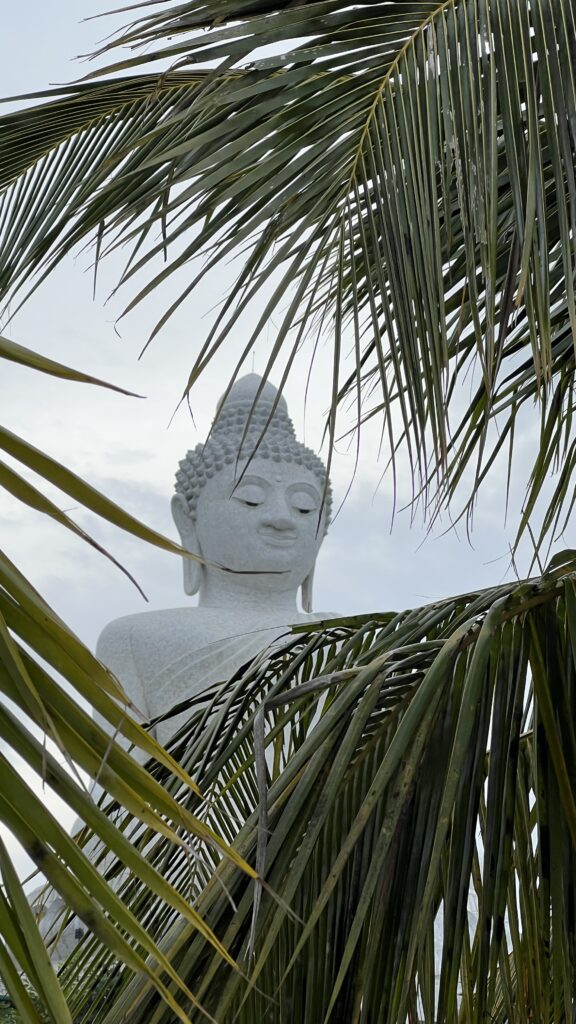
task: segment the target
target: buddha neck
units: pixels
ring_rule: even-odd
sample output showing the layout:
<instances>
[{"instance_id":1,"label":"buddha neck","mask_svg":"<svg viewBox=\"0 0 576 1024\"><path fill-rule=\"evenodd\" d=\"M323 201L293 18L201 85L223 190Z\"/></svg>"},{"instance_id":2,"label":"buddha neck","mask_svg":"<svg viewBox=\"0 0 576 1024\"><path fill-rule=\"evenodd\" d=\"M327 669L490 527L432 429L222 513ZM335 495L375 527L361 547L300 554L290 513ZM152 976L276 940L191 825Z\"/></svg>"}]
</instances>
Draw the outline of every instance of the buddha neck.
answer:
<instances>
[{"instance_id":1,"label":"buddha neck","mask_svg":"<svg viewBox=\"0 0 576 1024\"><path fill-rule=\"evenodd\" d=\"M267 577L261 576L262 582L260 587L255 582L259 577L255 574L235 574L211 569L203 572L203 578L199 593L198 607L230 611L236 614L248 614L253 613L263 618L276 618L280 617L279 621L290 622L299 614L294 590L278 591L264 581Z\"/></svg>"}]
</instances>

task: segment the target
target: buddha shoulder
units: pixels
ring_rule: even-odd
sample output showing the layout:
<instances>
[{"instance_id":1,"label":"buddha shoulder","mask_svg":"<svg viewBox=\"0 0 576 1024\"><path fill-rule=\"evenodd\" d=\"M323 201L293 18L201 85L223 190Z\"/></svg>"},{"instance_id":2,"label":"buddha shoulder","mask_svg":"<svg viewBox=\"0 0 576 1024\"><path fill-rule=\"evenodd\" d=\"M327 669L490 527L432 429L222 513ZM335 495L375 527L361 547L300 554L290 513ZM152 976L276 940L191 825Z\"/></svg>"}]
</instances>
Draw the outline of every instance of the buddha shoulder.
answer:
<instances>
[{"instance_id":1,"label":"buddha shoulder","mask_svg":"<svg viewBox=\"0 0 576 1024\"><path fill-rule=\"evenodd\" d=\"M291 624L316 621L334 617L334 613L295 613L290 624L283 615L279 617L207 607L183 607L139 613L115 619L103 629L96 646L96 656L121 678L129 670L143 671L147 675L152 662L156 665L171 661L181 653L200 649L225 639L240 638L246 634L261 633L263 641L273 638L268 633L279 633L288 630Z\"/></svg>"},{"instance_id":2,"label":"buddha shoulder","mask_svg":"<svg viewBox=\"0 0 576 1024\"><path fill-rule=\"evenodd\" d=\"M105 626L97 642L96 653L98 658L108 665L110 659L116 660L151 648L157 649L159 643L172 645L179 640L185 641L187 646L194 645L195 639L200 644L210 640L233 628L235 617L223 615L222 610L209 608L184 607L145 612L124 616L114 620Z\"/></svg>"}]
</instances>

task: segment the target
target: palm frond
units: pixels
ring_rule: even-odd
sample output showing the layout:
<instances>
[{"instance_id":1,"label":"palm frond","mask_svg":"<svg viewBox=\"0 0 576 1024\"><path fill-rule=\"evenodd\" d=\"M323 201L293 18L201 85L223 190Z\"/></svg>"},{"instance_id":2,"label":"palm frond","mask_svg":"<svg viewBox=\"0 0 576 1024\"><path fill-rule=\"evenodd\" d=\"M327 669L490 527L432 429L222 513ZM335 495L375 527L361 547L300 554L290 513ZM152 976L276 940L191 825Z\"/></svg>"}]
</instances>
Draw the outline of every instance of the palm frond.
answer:
<instances>
[{"instance_id":1,"label":"palm frond","mask_svg":"<svg viewBox=\"0 0 576 1024\"><path fill-rule=\"evenodd\" d=\"M250 976L232 973L174 911L118 866L107 864L125 902L141 920L150 923L174 967L220 1023L296 1020L305 1024L333 1021L436 1024L493 1019L512 1024L571 1020L575 1009L576 738L572 712L576 679L576 577L558 568L542 578L468 594L407 612L297 627L283 648L265 653L247 671L189 704L190 719L169 749L200 781L204 798L190 797L195 812L225 831L243 857L265 864L263 890L198 843L194 851L169 850L165 840L125 819L128 838L207 919ZM63 977L77 1023L168 1022L171 1016L147 982L133 981L94 940L85 940L64 966ZM186 803L189 798L159 765L154 771ZM192 1021L201 1020L197 1010L183 1003ZM105 987L106 1000L94 998Z\"/></svg>"},{"instance_id":2,"label":"palm frond","mask_svg":"<svg viewBox=\"0 0 576 1024\"><path fill-rule=\"evenodd\" d=\"M143 971L179 1020L187 1020L160 977L160 969L181 989L182 983L151 937L95 869L89 856L80 850L17 765L23 763L116 853L122 855L133 872L200 930L233 965L231 958L200 918L147 862L130 847L116 827L97 810L94 797L82 782L80 771L114 797L123 808L173 845L186 845L186 835L202 836L241 864L224 839L183 808L141 765L142 757L157 757L184 787L199 792L193 780L132 716L138 714L111 673L99 663L22 574L4 551L0 551L0 769L2 776L0 820L71 909L116 957L136 974ZM72 1018L39 929L5 846L0 842L0 936L2 940L0 975L23 1021L36 1023L41 1019L21 976L30 984L50 1020L62 1024ZM0 446L12 459L117 526L168 550L179 551L178 546L140 523L62 465L0 425ZM22 502L51 517L106 554L60 507L8 464L0 461L0 486ZM110 386L1 338L0 357L67 380ZM140 753L140 763L124 748L133 747ZM106 728L90 716L95 710ZM184 986L193 1003L195 995ZM151 955L158 966L147 963Z\"/></svg>"},{"instance_id":3,"label":"palm frond","mask_svg":"<svg viewBox=\"0 0 576 1024\"><path fill-rule=\"evenodd\" d=\"M0 243L0 279L8 296L34 273L43 274L82 240L96 240L96 261L109 246L127 245L131 257L122 281L138 286L129 308L181 267L192 263L192 281L157 326L231 253L241 260L238 278L191 370L189 388L257 295L266 303L244 352L246 356L273 314L281 316L278 336L270 347L266 375L280 359L288 371L301 338L318 327L332 338L333 372L329 437L337 436L339 411L351 401L357 424L379 417L392 461L403 444L416 474L415 488L433 517L463 486L471 496L463 508L471 515L475 494L500 451L515 446L515 428L538 400L542 409L542 450L535 456L526 499L526 517L533 508L549 468L561 466L557 489L544 509L541 541L562 526L571 508L574 459L571 408L576 322L574 291L576 220L575 148L576 74L574 47L576 12L572 1L430 0L349 5L342 0L293 4L218 0L202 3L135 4L125 9L140 15L99 53L100 59L121 46L134 52L90 76L131 71L157 61L170 62L170 72L85 82L61 97L0 119L0 136L11 142L16 157L0 156L0 181L6 182ZM477 391L465 406L460 385L471 366L477 369ZM166 263L158 273L152 263L163 252ZM43 127L44 149L35 138L39 122Z\"/></svg>"},{"instance_id":4,"label":"palm frond","mask_svg":"<svg viewBox=\"0 0 576 1024\"><path fill-rule=\"evenodd\" d=\"M86 216L90 208L95 217L90 230L98 229L100 238L107 215L105 207L97 214L99 192L119 168L130 175L135 163L126 159L135 150L140 164L155 151L154 138L165 131L164 122L168 113L176 119L181 108L188 109L191 99L205 82L206 72L191 74L143 76L59 89L48 99L0 119L1 158L0 177L0 292L6 296L19 287L28 287L27 276L41 269L41 280L63 255L83 239L86 233ZM125 181L116 198L121 202L128 201L132 208L141 211L157 198L158 175L148 171L135 180ZM75 223L77 216L83 221L83 227ZM145 136L150 133L149 145L145 145ZM46 93L29 98L43 99Z\"/></svg>"},{"instance_id":5,"label":"palm frond","mask_svg":"<svg viewBox=\"0 0 576 1024\"><path fill-rule=\"evenodd\" d=\"M12 341L6 337L0 336L0 358L44 373L50 376L66 380L96 385L133 397L143 397L111 383L101 380L90 375L59 363Z\"/></svg>"}]
</instances>

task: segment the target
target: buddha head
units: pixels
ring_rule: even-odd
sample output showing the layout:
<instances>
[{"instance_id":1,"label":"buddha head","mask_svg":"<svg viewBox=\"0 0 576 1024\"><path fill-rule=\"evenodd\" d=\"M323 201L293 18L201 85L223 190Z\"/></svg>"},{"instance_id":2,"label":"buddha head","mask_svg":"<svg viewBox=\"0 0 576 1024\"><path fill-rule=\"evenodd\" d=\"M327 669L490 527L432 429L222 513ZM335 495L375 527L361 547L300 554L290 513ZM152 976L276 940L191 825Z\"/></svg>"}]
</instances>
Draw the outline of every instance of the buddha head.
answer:
<instances>
[{"instance_id":1,"label":"buddha head","mask_svg":"<svg viewBox=\"0 0 576 1024\"><path fill-rule=\"evenodd\" d=\"M201 605L210 575L234 572L241 575L244 588L256 594L302 592L302 608L311 612L313 575L316 558L329 523L331 499L325 468L318 456L297 440L285 401L268 381L255 401L262 379L254 373L237 380L225 398L220 400L208 440L186 454L177 473L172 512L184 548L204 559L206 564L184 558L184 589L189 596L199 592Z\"/></svg>"}]
</instances>

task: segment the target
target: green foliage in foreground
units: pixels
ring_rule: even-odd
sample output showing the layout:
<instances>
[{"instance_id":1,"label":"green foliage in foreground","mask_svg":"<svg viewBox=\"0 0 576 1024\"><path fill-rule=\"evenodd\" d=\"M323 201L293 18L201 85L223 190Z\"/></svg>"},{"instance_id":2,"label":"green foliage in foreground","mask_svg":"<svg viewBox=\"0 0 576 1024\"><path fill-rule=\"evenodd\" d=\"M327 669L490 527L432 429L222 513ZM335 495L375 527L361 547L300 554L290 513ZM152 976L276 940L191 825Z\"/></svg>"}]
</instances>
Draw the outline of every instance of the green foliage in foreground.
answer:
<instances>
[{"instance_id":1,"label":"green foliage in foreground","mask_svg":"<svg viewBox=\"0 0 576 1024\"><path fill-rule=\"evenodd\" d=\"M146 856L200 912L244 968L246 977L228 968L193 929L119 864L107 868L126 904L147 925L189 987L219 1024L296 1021L300 1024L403 1024L420 1018L428 1024L470 1024L488 1020L506 1024L571 1022L576 1008L576 620L576 575L569 554L542 578L463 595L404 613L369 616L298 628L279 651L269 651L236 678L190 704L191 719L169 748L199 781L204 798L191 797L158 764L153 772L197 815L219 829L267 880L264 890L201 844L179 851L117 811L118 823ZM148 981L134 978L94 941L87 939L65 965L63 981L77 1024L172 1024L173 1017ZM106 999L94 1004L91 991L105 976L111 980ZM191 1022L205 1020L200 1008L184 1003ZM436 1004L435 975L439 969L440 987Z\"/></svg>"},{"instance_id":2,"label":"green foliage in foreground","mask_svg":"<svg viewBox=\"0 0 576 1024\"><path fill-rule=\"evenodd\" d=\"M118 812L101 816L17 718L1 712L0 737L53 784L130 869L119 901L4 761L0 816L98 937L82 946L65 970L66 1001L46 959L5 851L1 849L0 933L57 1024L72 1020L158 1024L200 1018L193 994L224 1021L378 1022L405 1024L406 1015L437 1021L566 1024L574 1017L575 683L575 583L570 574L467 596L406 613L315 629L258 663L215 695L211 717L198 707L173 752L202 781L203 800L179 768L118 710L116 685L10 562L0 553L0 689L118 801ZM327 337L333 361L327 436L334 441L342 408L354 408L353 427L380 420L391 468L401 448L412 466L413 488L432 517L451 505L462 482L471 486L463 509L470 514L480 486L506 445L515 466L522 417L539 404L525 506L517 532L554 540L573 512L575 488L576 264L576 0L396 0L355 4L344 0L142 0L140 16L101 50L131 46L104 75L32 97L32 105L0 118L0 299L25 295L77 246L94 240L96 265L108 248L128 247L125 281L136 286L132 306L186 265L191 275L158 329L213 269L238 258L239 275L195 357L186 393L256 299L259 316L243 356L272 322L278 323L265 373L282 366L282 383L307 337ZM169 547L59 464L0 426L0 487L78 534L76 524L43 492L43 482L140 536ZM150 777L108 742L63 693L53 670L161 764ZM220 828L266 877L265 893L198 839L202 825L184 814L189 808ZM79 382L86 377L0 337L0 357ZM0 942L0 973L31 1024L38 1018ZM201 915L244 965L249 983L208 942ZM479 903L479 924L468 930L466 904L471 886ZM93 984L102 974L116 990L95 1001ZM434 993L434 952L442 966L438 1005ZM432 923L441 910L445 937L439 945ZM543 487L555 467L560 471L552 491Z\"/></svg>"},{"instance_id":3,"label":"green foliage in foreground","mask_svg":"<svg viewBox=\"0 0 576 1024\"><path fill-rule=\"evenodd\" d=\"M21 1024L22 1018L18 1016L15 1009L10 1006L2 1004L0 1007L0 1021L3 1024Z\"/></svg>"},{"instance_id":4,"label":"green foliage in foreground","mask_svg":"<svg viewBox=\"0 0 576 1024\"><path fill-rule=\"evenodd\" d=\"M23 1024L23 1019L8 996L2 996L0 999L0 1024ZM32 992L28 989L34 1011L38 1014L38 1020L39 1024L48 1024L49 1020L42 1008L41 1000Z\"/></svg>"},{"instance_id":5,"label":"green foliage in foreground","mask_svg":"<svg viewBox=\"0 0 576 1024\"><path fill-rule=\"evenodd\" d=\"M242 360L248 360L257 339L266 336L266 372L282 380L307 342L311 358L321 335L333 362L327 430L330 441L356 424L371 420L380 424L390 470L401 450L413 468L413 493L422 493L431 516L453 503L460 484L467 488L465 508L471 514L476 493L498 454L508 448L527 485L526 508L518 530L553 539L572 512L576 462L572 417L576 337L576 138L573 127L576 109L575 0L389 0L351 3L346 0L144 0L127 7L128 26L103 42L98 58L112 62L77 83L39 93L25 109L0 117L0 296L23 299L67 255L93 242L96 267L108 251L123 247L128 310L160 288L152 338L189 297L226 266L237 268L237 279L194 353L187 391L231 335L248 329ZM538 445L521 446L521 412L530 416L535 400L541 402ZM558 487L542 496L542 482L553 466L559 467ZM170 278L177 293L166 311L161 286ZM540 495L545 501L542 524L532 515Z\"/></svg>"},{"instance_id":6,"label":"green foliage in foreground","mask_svg":"<svg viewBox=\"0 0 576 1024\"><path fill-rule=\"evenodd\" d=\"M60 823L17 764L18 757L128 864L169 902L176 899L183 915L205 930L195 910L178 897L97 808L91 795L77 777L79 767L140 820L178 844L180 828L208 836L205 825L185 813L116 740L119 735L147 755L156 755L190 789L196 784L131 716L132 709L118 681L77 638L4 552L0 549L0 822L20 841L26 853L77 915L119 959L161 984L147 959L152 955L176 979L170 965L137 919L131 916ZM4 842L0 838L0 975L23 1021L38 1024L39 1017L25 983L29 985L54 1024L72 1024L72 1018L28 900ZM117 526L166 549L179 552L177 545L148 529L65 467L0 424L0 450L14 461L11 466L0 459L0 487L31 508L50 516L84 541L102 550L41 488L48 483ZM102 383L0 337L0 360L16 361L32 370L103 387ZM179 1006L163 988L176 1016ZM39 487L29 481L29 470L39 478ZM214 833L211 840L225 848L225 842ZM109 725L105 730L94 717L94 712ZM51 748L38 735L38 729L52 742ZM223 957L229 955L216 943Z\"/></svg>"},{"instance_id":7,"label":"green foliage in foreground","mask_svg":"<svg viewBox=\"0 0 576 1024\"><path fill-rule=\"evenodd\" d=\"M0 1020L1 1024L20 1024L21 1018L18 1017L14 1008L8 1004L0 1003Z\"/></svg>"}]
</instances>

